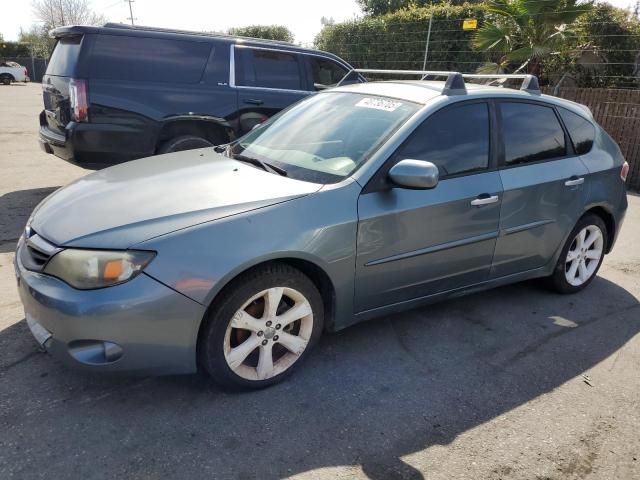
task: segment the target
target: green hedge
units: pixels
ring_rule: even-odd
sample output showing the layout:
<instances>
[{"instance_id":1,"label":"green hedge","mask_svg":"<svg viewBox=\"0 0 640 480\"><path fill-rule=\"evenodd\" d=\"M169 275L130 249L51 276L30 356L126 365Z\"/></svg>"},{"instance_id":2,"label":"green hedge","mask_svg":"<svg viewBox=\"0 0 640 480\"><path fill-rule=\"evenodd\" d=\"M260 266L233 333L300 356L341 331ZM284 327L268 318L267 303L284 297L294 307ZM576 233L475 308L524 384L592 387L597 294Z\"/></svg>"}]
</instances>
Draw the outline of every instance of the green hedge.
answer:
<instances>
[{"instance_id":1,"label":"green hedge","mask_svg":"<svg viewBox=\"0 0 640 480\"><path fill-rule=\"evenodd\" d=\"M606 62L606 65L576 65L575 53L573 57L565 55L563 59L566 63L568 57L568 68L564 71L570 71L578 80L578 86L583 87L636 88L640 86L637 79L632 78L638 66L636 62L640 61L640 20L627 12L607 4L597 4L593 10L578 20L578 35L575 41L575 48L587 46L596 53L593 63Z\"/></svg>"},{"instance_id":2,"label":"green hedge","mask_svg":"<svg viewBox=\"0 0 640 480\"><path fill-rule=\"evenodd\" d=\"M440 4L422 8L414 7L377 17L371 16L325 27L315 39L315 46L320 49L335 53L358 68L399 69L422 69L429 21L431 14L433 19L427 66L428 70L453 70L467 72L474 71L487 57L481 52L472 51L470 43L474 30L462 30L463 18L476 18L479 26L484 18L484 10L481 5L465 3L459 6Z\"/></svg>"}]
</instances>

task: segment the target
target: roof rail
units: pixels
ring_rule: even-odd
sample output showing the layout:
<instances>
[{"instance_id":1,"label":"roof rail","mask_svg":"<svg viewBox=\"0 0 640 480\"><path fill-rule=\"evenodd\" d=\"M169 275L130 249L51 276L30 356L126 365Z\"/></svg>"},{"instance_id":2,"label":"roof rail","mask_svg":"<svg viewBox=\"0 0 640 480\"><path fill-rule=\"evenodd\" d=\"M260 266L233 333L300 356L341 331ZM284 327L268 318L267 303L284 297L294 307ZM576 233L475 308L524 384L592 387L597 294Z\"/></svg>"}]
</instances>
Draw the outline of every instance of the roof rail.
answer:
<instances>
[{"instance_id":1,"label":"roof rail","mask_svg":"<svg viewBox=\"0 0 640 480\"><path fill-rule=\"evenodd\" d=\"M463 74L463 78L492 79L522 79L523 81L521 85L520 90L526 91L530 93L541 94L537 76L526 74Z\"/></svg>"},{"instance_id":2,"label":"roof rail","mask_svg":"<svg viewBox=\"0 0 640 480\"><path fill-rule=\"evenodd\" d=\"M108 28L138 31L191 35L209 37L214 37L234 39L241 39L269 43L298 47L291 42L279 40L272 40L260 38L212 32L203 32L184 30L166 28L137 25L132 25L120 23L107 22L103 26L104 28Z\"/></svg>"},{"instance_id":3,"label":"roof rail","mask_svg":"<svg viewBox=\"0 0 640 480\"><path fill-rule=\"evenodd\" d=\"M340 86L352 73L364 74L368 73L396 75L422 75L422 79L428 76L435 76L446 77L446 79L442 94L445 95L466 94L466 88L464 78L475 79L473 78L494 79L523 79L520 89L527 92L540 95L540 91L537 77L527 74L470 74L451 71L402 70L357 69L352 69L338 82L336 86Z\"/></svg>"}]
</instances>

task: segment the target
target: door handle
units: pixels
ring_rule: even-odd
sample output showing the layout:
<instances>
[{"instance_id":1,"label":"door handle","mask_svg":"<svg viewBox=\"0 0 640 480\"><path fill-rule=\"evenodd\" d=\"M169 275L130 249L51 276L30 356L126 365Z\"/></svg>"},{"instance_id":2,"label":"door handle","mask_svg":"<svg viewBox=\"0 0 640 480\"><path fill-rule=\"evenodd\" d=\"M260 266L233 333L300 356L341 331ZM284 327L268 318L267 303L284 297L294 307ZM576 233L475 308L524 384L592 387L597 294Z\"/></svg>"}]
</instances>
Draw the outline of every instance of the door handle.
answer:
<instances>
[{"instance_id":1,"label":"door handle","mask_svg":"<svg viewBox=\"0 0 640 480\"><path fill-rule=\"evenodd\" d=\"M575 186L580 185L584 183L584 179L583 177L577 178L579 177L571 177L569 180L565 181L564 185L567 186Z\"/></svg>"},{"instance_id":2,"label":"door handle","mask_svg":"<svg viewBox=\"0 0 640 480\"><path fill-rule=\"evenodd\" d=\"M264 101L257 99L244 99L244 103L254 105L261 105L265 102Z\"/></svg>"},{"instance_id":3,"label":"door handle","mask_svg":"<svg viewBox=\"0 0 640 480\"><path fill-rule=\"evenodd\" d=\"M499 201L499 196L495 195L493 196L486 194L482 194L475 199L470 202L472 206L481 206L495 203Z\"/></svg>"}]
</instances>

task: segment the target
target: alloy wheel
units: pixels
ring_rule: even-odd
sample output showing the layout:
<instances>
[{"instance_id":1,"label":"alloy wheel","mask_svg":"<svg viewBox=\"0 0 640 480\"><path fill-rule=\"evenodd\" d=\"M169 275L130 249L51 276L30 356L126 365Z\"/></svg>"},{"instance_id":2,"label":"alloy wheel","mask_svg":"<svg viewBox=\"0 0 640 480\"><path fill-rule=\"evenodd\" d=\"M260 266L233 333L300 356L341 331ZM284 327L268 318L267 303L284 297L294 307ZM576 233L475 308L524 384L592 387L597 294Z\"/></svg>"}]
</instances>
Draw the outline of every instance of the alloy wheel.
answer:
<instances>
[{"instance_id":1,"label":"alloy wheel","mask_svg":"<svg viewBox=\"0 0 640 480\"><path fill-rule=\"evenodd\" d=\"M578 232L569 249L565 261L565 277L568 283L575 287L579 287L588 281L594 274L597 269L603 254L604 244L604 238L601 229L595 225L589 225Z\"/></svg>"},{"instance_id":2,"label":"alloy wheel","mask_svg":"<svg viewBox=\"0 0 640 480\"><path fill-rule=\"evenodd\" d=\"M226 362L233 372L247 380L266 380L282 373L291 367L300 357L307 347L313 331L313 313L311 305L307 298L297 290L286 287L274 287L262 291L251 297L235 313L228 324L224 339L224 354Z\"/></svg>"}]
</instances>

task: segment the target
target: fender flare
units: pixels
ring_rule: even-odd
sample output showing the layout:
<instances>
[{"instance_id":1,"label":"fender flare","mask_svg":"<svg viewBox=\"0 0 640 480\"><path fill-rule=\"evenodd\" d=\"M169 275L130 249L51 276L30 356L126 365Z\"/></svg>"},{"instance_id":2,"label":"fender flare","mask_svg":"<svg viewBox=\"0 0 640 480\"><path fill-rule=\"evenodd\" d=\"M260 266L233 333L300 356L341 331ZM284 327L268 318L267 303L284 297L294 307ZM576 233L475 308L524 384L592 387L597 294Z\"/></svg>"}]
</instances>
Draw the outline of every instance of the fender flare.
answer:
<instances>
[{"instance_id":1,"label":"fender flare","mask_svg":"<svg viewBox=\"0 0 640 480\"><path fill-rule=\"evenodd\" d=\"M158 122L159 126L158 132L160 132L164 127L173 123L182 122L200 122L209 123L213 125L216 125L224 129L230 140L234 140L236 137L234 128L225 118L212 116L203 114L193 114L188 113L184 114L178 114L169 116L162 119Z\"/></svg>"}]
</instances>

